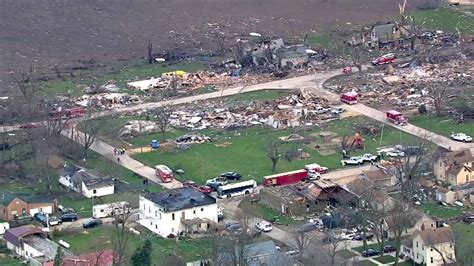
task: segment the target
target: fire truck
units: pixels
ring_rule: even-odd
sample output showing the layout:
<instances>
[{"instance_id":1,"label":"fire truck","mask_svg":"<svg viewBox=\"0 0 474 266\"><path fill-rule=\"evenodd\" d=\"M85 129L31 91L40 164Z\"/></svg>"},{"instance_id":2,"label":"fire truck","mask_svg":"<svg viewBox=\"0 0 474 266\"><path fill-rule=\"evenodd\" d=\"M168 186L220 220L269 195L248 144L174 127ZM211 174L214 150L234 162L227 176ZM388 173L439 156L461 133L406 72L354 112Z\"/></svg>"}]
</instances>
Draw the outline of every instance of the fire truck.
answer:
<instances>
[{"instance_id":1,"label":"fire truck","mask_svg":"<svg viewBox=\"0 0 474 266\"><path fill-rule=\"evenodd\" d=\"M403 116L403 114L397 111L393 110L386 112L386 116L387 120L397 125L398 125L402 126L407 124L408 119Z\"/></svg>"},{"instance_id":2,"label":"fire truck","mask_svg":"<svg viewBox=\"0 0 474 266\"><path fill-rule=\"evenodd\" d=\"M308 180L308 172L305 170L298 170L294 171L282 173L281 173L263 177L263 186L267 187L270 186L276 186L292 184L307 180Z\"/></svg>"},{"instance_id":3,"label":"fire truck","mask_svg":"<svg viewBox=\"0 0 474 266\"><path fill-rule=\"evenodd\" d=\"M54 118L73 118L83 116L85 112L84 108L80 107L74 107L72 108L64 109L60 108L56 111L54 111L50 112L50 116Z\"/></svg>"},{"instance_id":4,"label":"fire truck","mask_svg":"<svg viewBox=\"0 0 474 266\"><path fill-rule=\"evenodd\" d=\"M342 94L340 98L341 101L347 104L357 104L358 100L358 96L357 92L353 91L349 92L347 92Z\"/></svg>"},{"instance_id":5,"label":"fire truck","mask_svg":"<svg viewBox=\"0 0 474 266\"><path fill-rule=\"evenodd\" d=\"M172 182L174 178L173 173L171 169L165 165L156 165L155 167L156 175L161 178L161 180L163 183Z\"/></svg>"}]
</instances>

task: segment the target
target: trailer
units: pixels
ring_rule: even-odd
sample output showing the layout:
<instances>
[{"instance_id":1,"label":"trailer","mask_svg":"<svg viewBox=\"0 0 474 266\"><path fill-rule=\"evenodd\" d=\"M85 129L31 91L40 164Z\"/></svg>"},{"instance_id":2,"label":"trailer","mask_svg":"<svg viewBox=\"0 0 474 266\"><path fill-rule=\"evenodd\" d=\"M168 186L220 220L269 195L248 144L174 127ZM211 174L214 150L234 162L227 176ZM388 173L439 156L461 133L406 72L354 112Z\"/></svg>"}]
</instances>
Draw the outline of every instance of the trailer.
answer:
<instances>
[{"instance_id":1,"label":"trailer","mask_svg":"<svg viewBox=\"0 0 474 266\"><path fill-rule=\"evenodd\" d=\"M341 94L340 98L341 102L351 105L353 104L357 104L358 102L358 93L354 91L349 91L351 92L348 92Z\"/></svg>"},{"instance_id":2,"label":"trailer","mask_svg":"<svg viewBox=\"0 0 474 266\"><path fill-rule=\"evenodd\" d=\"M398 125L402 126L407 124L408 119L403 116L403 114L397 111L393 110L386 112L386 116L387 120L397 125Z\"/></svg>"},{"instance_id":3,"label":"trailer","mask_svg":"<svg viewBox=\"0 0 474 266\"><path fill-rule=\"evenodd\" d=\"M303 169L304 170L298 170L289 172L281 173L263 177L263 186L267 187L270 186L276 186L292 184L300 182L306 180L308 180L309 176L307 171Z\"/></svg>"},{"instance_id":4,"label":"trailer","mask_svg":"<svg viewBox=\"0 0 474 266\"><path fill-rule=\"evenodd\" d=\"M124 201L120 202L116 202L107 204L95 205L93 206L93 210L92 217L95 218L101 218L110 217L116 215L121 215L127 213L129 213L131 209L129 203Z\"/></svg>"}]
</instances>

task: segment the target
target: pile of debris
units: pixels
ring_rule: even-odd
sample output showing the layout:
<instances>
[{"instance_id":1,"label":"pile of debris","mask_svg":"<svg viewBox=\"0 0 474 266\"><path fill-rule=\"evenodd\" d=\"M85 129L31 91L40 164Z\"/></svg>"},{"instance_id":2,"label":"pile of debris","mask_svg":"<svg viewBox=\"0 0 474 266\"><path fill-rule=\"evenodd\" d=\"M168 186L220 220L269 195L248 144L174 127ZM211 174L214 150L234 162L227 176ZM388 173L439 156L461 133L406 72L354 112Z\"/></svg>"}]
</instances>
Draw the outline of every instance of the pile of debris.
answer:
<instances>
[{"instance_id":1,"label":"pile of debris","mask_svg":"<svg viewBox=\"0 0 474 266\"><path fill-rule=\"evenodd\" d=\"M154 121L136 120L132 120L127 122L127 124L123 126L120 132L119 136L124 139L135 137L141 134L148 134L153 133L158 131L157 123L153 122Z\"/></svg>"},{"instance_id":2,"label":"pile of debris","mask_svg":"<svg viewBox=\"0 0 474 266\"><path fill-rule=\"evenodd\" d=\"M76 100L75 104L82 107L98 107L102 109L113 109L117 108L134 103L137 104L142 102L142 99L137 95L130 95L126 93L98 93L100 94L85 95L81 96Z\"/></svg>"},{"instance_id":3,"label":"pile of debris","mask_svg":"<svg viewBox=\"0 0 474 266\"><path fill-rule=\"evenodd\" d=\"M175 142L178 144L197 144L206 142L211 140L210 137L200 134L186 134L176 138Z\"/></svg>"},{"instance_id":4,"label":"pile of debris","mask_svg":"<svg viewBox=\"0 0 474 266\"><path fill-rule=\"evenodd\" d=\"M296 127L306 125L308 126L315 125L324 120L336 118L330 112L329 102L325 99L316 97L307 89L302 89L295 93L282 99L246 104L242 104L231 107L225 102L219 101L209 102L194 108L187 106L182 106L175 110L170 117L170 125L177 128L185 128L195 130L202 130L210 127L228 129L232 129L244 127L249 127L257 125L268 125L277 128L285 128Z\"/></svg>"}]
</instances>

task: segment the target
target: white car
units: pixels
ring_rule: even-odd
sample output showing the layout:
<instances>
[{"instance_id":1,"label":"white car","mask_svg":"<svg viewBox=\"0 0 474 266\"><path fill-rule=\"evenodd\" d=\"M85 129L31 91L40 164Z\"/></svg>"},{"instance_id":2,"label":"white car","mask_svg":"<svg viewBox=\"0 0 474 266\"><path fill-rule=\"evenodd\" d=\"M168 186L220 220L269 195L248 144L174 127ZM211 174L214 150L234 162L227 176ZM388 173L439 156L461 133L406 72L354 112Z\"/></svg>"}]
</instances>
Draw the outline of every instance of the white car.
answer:
<instances>
[{"instance_id":1,"label":"white car","mask_svg":"<svg viewBox=\"0 0 474 266\"><path fill-rule=\"evenodd\" d=\"M451 139L453 140L466 142L470 142L472 141L472 137L467 135L463 133L458 133L454 134L455 133L451 134Z\"/></svg>"},{"instance_id":2,"label":"white car","mask_svg":"<svg viewBox=\"0 0 474 266\"><path fill-rule=\"evenodd\" d=\"M369 154L364 154L362 157L364 161L375 161L377 160L377 156L373 155L368 153Z\"/></svg>"},{"instance_id":3,"label":"white car","mask_svg":"<svg viewBox=\"0 0 474 266\"><path fill-rule=\"evenodd\" d=\"M390 151L385 153L387 154L385 155L392 157L404 157L405 155L406 154L402 151Z\"/></svg>"},{"instance_id":4,"label":"white car","mask_svg":"<svg viewBox=\"0 0 474 266\"><path fill-rule=\"evenodd\" d=\"M322 107L320 106L315 109L316 113L321 114L331 111L330 110L329 108Z\"/></svg>"},{"instance_id":5,"label":"white car","mask_svg":"<svg viewBox=\"0 0 474 266\"><path fill-rule=\"evenodd\" d=\"M342 113L346 110L344 108L340 107L335 107L331 109L331 113L335 115L337 115Z\"/></svg>"},{"instance_id":6,"label":"white car","mask_svg":"<svg viewBox=\"0 0 474 266\"><path fill-rule=\"evenodd\" d=\"M321 174L320 173L315 171L316 170L310 170L308 171L308 175L311 181L312 180L319 180L321 178Z\"/></svg>"},{"instance_id":7,"label":"white car","mask_svg":"<svg viewBox=\"0 0 474 266\"><path fill-rule=\"evenodd\" d=\"M257 229L264 232L268 232L272 231L272 227L271 223L270 223L266 221L259 221L261 222L257 222L255 226L256 226Z\"/></svg>"},{"instance_id":8,"label":"white car","mask_svg":"<svg viewBox=\"0 0 474 266\"><path fill-rule=\"evenodd\" d=\"M364 159L361 157L351 157L348 159L344 159L341 161L343 164L344 166L345 164L352 165L362 165L364 163Z\"/></svg>"}]
</instances>

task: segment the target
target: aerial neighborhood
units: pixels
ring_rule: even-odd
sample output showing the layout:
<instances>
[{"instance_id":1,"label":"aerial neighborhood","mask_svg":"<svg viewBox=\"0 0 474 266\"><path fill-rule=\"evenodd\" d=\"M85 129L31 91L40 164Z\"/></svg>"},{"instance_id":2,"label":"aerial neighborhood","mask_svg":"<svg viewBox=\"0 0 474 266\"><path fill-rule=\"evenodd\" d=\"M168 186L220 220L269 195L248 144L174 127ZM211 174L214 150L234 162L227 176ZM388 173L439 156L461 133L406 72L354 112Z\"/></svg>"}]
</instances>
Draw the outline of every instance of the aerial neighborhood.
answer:
<instances>
[{"instance_id":1,"label":"aerial neighborhood","mask_svg":"<svg viewBox=\"0 0 474 266\"><path fill-rule=\"evenodd\" d=\"M89 266L151 266L184 265L188 266L411 265L474 265L474 0L432 0L250 1L208 0L182 1L20 1L0 2L2 31L0 49L0 265Z\"/></svg>"}]
</instances>

